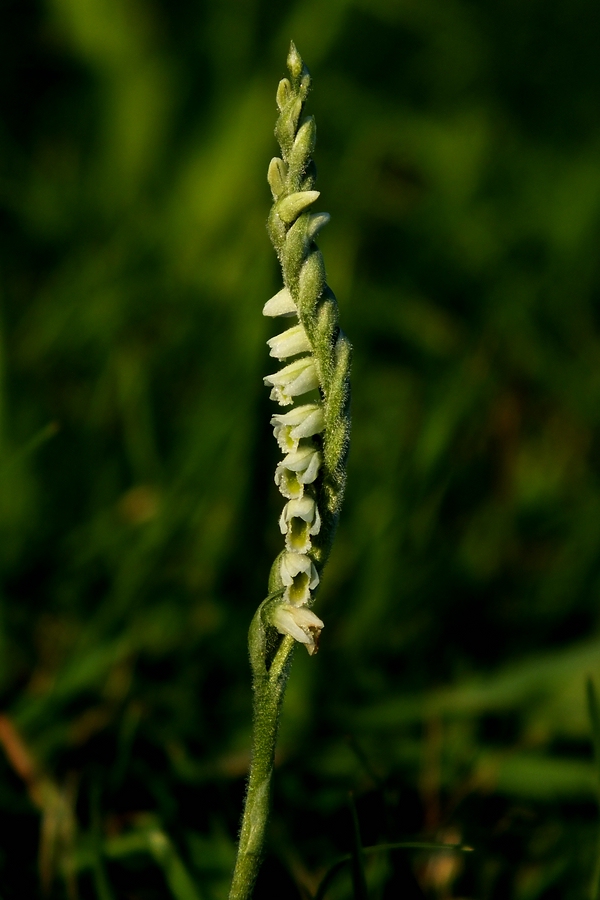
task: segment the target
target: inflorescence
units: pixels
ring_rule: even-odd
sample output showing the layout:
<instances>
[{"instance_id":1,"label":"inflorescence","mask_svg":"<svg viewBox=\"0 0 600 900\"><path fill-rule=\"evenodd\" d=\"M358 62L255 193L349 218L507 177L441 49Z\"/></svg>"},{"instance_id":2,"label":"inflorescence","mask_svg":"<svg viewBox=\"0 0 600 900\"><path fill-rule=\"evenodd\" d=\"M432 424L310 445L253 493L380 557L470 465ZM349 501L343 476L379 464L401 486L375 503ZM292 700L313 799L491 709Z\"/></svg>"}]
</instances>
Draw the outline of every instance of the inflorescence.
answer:
<instances>
[{"instance_id":1,"label":"inflorescence","mask_svg":"<svg viewBox=\"0 0 600 900\"><path fill-rule=\"evenodd\" d=\"M310 86L310 76L292 42L287 61L290 77L281 80L276 96L280 112L275 131L283 156L272 160L267 174L274 201L267 225L281 264L284 287L264 305L265 316L295 318L295 323L268 341L271 356L284 363L281 369L263 380L271 389L270 399L291 410L272 416L275 438L284 456L276 468L275 481L286 502L278 524L285 539L285 548L273 565L269 590L283 593L271 616L271 624L282 634L289 634L306 646L310 655L316 652L323 623L309 608L333 539L343 495L350 425L349 410L350 343L339 328L337 300L326 282L322 256L314 241L319 229L329 221L329 214L309 211L320 194L314 188L317 173L311 156L316 140L316 126L313 117L300 118Z\"/></svg>"}]
</instances>

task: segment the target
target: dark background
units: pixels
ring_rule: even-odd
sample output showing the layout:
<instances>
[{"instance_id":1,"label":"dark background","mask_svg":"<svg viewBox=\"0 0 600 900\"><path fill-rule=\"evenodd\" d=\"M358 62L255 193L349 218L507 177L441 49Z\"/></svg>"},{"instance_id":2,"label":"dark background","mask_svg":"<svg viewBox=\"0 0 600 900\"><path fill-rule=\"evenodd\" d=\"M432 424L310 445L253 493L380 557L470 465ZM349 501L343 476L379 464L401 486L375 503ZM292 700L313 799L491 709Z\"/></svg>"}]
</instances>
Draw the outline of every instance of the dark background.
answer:
<instances>
[{"instance_id":1,"label":"dark background","mask_svg":"<svg viewBox=\"0 0 600 900\"><path fill-rule=\"evenodd\" d=\"M0 25L0 710L0 899L217 900L226 899L248 762L250 695L245 633L281 543L273 472L278 458L262 376L273 370L264 342L274 330L260 310L281 282L264 224L271 201L265 174L274 145L275 93L292 37L315 78L308 110L317 117L320 206L333 216L320 241L345 330L354 344L353 435L345 510L316 609L327 625L316 659L298 649L284 708L267 857L255 896L309 897L332 862L353 846L348 791L354 792L364 845L405 840L466 842L474 853L380 852L368 856L370 896L384 900L556 900L589 896L597 849L596 775L585 691L586 677L600 677L600 6L591 0L313 0L275 5L267 0L3 0ZM342 872L327 897L351 898L351 879Z\"/></svg>"}]
</instances>

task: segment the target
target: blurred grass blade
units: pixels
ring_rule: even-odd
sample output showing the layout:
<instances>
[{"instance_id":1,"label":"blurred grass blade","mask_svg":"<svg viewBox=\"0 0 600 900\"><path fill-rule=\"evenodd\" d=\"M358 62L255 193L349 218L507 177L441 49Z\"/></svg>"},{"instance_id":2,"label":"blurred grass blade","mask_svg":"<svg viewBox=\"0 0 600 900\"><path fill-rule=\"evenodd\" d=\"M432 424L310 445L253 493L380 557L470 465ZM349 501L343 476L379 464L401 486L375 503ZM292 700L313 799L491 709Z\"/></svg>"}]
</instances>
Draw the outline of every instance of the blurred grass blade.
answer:
<instances>
[{"instance_id":1,"label":"blurred grass blade","mask_svg":"<svg viewBox=\"0 0 600 900\"><path fill-rule=\"evenodd\" d=\"M410 849L430 851L441 851L445 852L452 851L466 853L474 852L474 848L467 845L459 844L454 845L450 844L418 841L402 841L375 845L362 848L362 856L369 854L385 851L390 851L404 849ZM352 855L348 854L334 862L320 881L314 900L323 900L327 891L335 878L353 859Z\"/></svg>"},{"instance_id":2,"label":"blurred grass blade","mask_svg":"<svg viewBox=\"0 0 600 900\"><path fill-rule=\"evenodd\" d=\"M338 861L331 866L324 876L319 884L314 900L323 900L328 889L339 872L341 872L350 861L352 857L348 856Z\"/></svg>"},{"instance_id":3,"label":"blurred grass blade","mask_svg":"<svg viewBox=\"0 0 600 900\"><path fill-rule=\"evenodd\" d=\"M586 691L588 711L590 719L595 762L598 769L599 780L600 778L600 710L598 706L598 699L594 683L591 677L588 677L586 683Z\"/></svg>"},{"instance_id":4,"label":"blurred grass blade","mask_svg":"<svg viewBox=\"0 0 600 900\"><path fill-rule=\"evenodd\" d=\"M147 837L149 850L156 861L161 867L170 891L175 900L202 900L201 896L188 871L168 836L160 828L153 828L148 831Z\"/></svg>"},{"instance_id":5,"label":"blurred grass blade","mask_svg":"<svg viewBox=\"0 0 600 900\"><path fill-rule=\"evenodd\" d=\"M3 474L27 457L31 455L41 446L56 435L60 429L59 423L51 421L37 432L11 455L7 459L0 470Z\"/></svg>"},{"instance_id":6,"label":"blurred grass blade","mask_svg":"<svg viewBox=\"0 0 600 900\"><path fill-rule=\"evenodd\" d=\"M591 677L588 676L586 683L586 691L588 711L591 723L592 737L594 752L594 757L596 766L599 806L600 808L600 711L598 705L598 699L594 683ZM590 891L591 900L598 900L600 893L600 833L597 840L596 856Z\"/></svg>"},{"instance_id":7,"label":"blurred grass blade","mask_svg":"<svg viewBox=\"0 0 600 900\"><path fill-rule=\"evenodd\" d=\"M94 886L98 900L115 900L107 874L102 851L102 833L100 809L100 784L98 778L93 782L90 794L90 819L92 835L92 850L93 856L92 871Z\"/></svg>"},{"instance_id":8,"label":"blurred grass blade","mask_svg":"<svg viewBox=\"0 0 600 900\"><path fill-rule=\"evenodd\" d=\"M353 845L351 859L353 888L355 900L368 900L368 893L365 869L364 864L364 857L360 833L359 823L355 804L353 794L349 793L349 805L352 819L353 833Z\"/></svg>"}]
</instances>

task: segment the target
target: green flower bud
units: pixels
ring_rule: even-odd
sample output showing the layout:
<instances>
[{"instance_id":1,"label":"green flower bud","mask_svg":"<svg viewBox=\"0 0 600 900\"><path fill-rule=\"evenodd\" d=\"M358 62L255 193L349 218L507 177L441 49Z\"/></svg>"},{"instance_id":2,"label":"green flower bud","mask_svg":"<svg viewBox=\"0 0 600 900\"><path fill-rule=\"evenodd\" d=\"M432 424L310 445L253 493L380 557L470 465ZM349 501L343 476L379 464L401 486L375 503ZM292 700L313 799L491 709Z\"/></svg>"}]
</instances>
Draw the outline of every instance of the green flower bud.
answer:
<instances>
[{"instance_id":1,"label":"green flower bud","mask_svg":"<svg viewBox=\"0 0 600 900\"><path fill-rule=\"evenodd\" d=\"M292 40L287 58L287 65L291 75L294 80L299 79L303 72L304 68L303 62Z\"/></svg>"},{"instance_id":2,"label":"green flower bud","mask_svg":"<svg viewBox=\"0 0 600 900\"><path fill-rule=\"evenodd\" d=\"M290 82L287 78L283 78L279 83L277 90L276 97L277 106L281 112L288 103L289 103L292 97L292 91Z\"/></svg>"},{"instance_id":3,"label":"green flower bud","mask_svg":"<svg viewBox=\"0 0 600 900\"><path fill-rule=\"evenodd\" d=\"M287 175L285 163L280 158L276 157L271 160L269 165L267 177L274 199L277 200L284 193L286 186L286 177Z\"/></svg>"},{"instance_id":4,"label":"green flower bud","mask_svg":"<svg viewBox=\"0 0 600 900\"><path fill-rule=\"evenodd\" d=\"M304 174L316 142L316 124L314 118L309 117L302 124L294 140L288 156L288 162L289 184L290 189L299 190L301 179Z\"/></svg>"},{"instance_id":5,"label":"green flower bud","mask_svg":"<svg viewBox=\"0 0 600 900\"><path fill-rule=\"evenodd\" d=\"M279 202L276 208L276 211L281 220L286 224L291 224L306 209L316 201L320 195L319 191L303 191L290 194Z\"/></svg>"}]
</instances>

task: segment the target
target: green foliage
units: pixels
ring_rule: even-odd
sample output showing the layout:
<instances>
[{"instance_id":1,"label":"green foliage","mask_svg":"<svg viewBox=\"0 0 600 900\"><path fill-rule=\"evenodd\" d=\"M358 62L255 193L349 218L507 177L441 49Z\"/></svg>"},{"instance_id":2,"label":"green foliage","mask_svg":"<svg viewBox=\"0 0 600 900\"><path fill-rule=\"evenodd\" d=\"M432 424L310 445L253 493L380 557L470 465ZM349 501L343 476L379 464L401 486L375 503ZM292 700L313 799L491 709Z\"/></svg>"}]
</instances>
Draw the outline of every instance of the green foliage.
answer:
<instances>
[{"instance_id":1,"label":"green foliage","mask_svg":"<svg viewBox=\"0 0 600 900\"><path fill-rule=\"evenodd\" d=\"M285 701L268 850L256 897L316 894L325 873L354 847L347 794L353 791L364 846L404 842L468 844L473 854L410 849L364 855L369 896L541 900L589 896L598 854L597 776L585 684L599 677L600 413L600 323L597 10L589 0L474 4L464 0L306 0L276 7L261 0L192 3L185 0L12 0L4 5L0 35L0 522L1 612L0 897L66 896L142 898L227 897L248 760L250 709L246 633L280 544L273 440L262 378L268 367L262 305L280 286L265 227L270 202L263 172L274 154L272 90L293 37L319 87L306 103L319 124L319 187L334 224L318 237L346 331L353 339L353 440L345 504L317 610L327 623L318 657L297 656ZM327 898L351 897L349 870L331 883Z\"/></svg>"}]
</instances>

